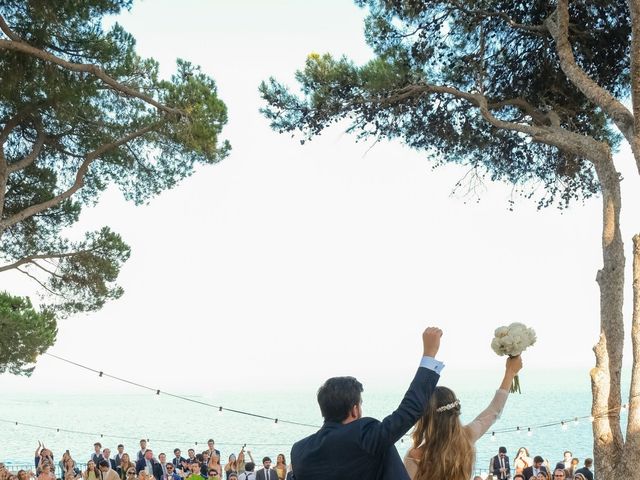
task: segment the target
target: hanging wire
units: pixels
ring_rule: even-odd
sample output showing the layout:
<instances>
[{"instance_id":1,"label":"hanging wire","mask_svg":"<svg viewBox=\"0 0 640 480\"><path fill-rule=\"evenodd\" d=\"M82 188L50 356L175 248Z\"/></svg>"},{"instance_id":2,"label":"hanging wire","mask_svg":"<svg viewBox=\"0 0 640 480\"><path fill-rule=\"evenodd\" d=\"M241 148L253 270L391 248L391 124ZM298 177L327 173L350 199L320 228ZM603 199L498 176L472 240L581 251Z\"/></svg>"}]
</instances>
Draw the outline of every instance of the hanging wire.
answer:
<instances>
[{"instance_id":1,"label":"hanging wire","mask_svg":"<svg viewBox=\"0 0 640 480\"><path fill-rule=\"evenodd\" d=\"M153 392L157 395L163 395L197 404L211 408L217 409L219 413L226 411L238 414L273 421L274 425L285 424L314 428L321 428L316 425L273 417L216 405L199 400L168 392L119 377L104 372L45 351L45 355L98 374L100 378L105 377ZM559 420L525 426L519 426L497 429L485 433L484 436L491 436L493 440L497 434L520 432L526 428L528 435L532 434L534 430L557 426L568 427L569 422L577 423L583 419L587 419L591 422L615 412L621 412L629 409L626 403L595 415L575 416ZM47 429L56 430L56 427L41 426L0 419L0 421ZM59 429L59 431L92 435L97 435L94 433L77 431L65 429ZM129 440L133 438L116 435L105 435ZM179 443L175 441L155 439L156 442ZM265 446L269 445L280 446L290 444L260 444ZM408 437L412 434L408 433L403 436ZM635 394L632 398L640 396Z\"/></svg>"},{"instance_id":2,"label":"hanging wire","mask_svg":"<svg viewBox=\"0 0 640 480\"><path fill-rule=\"evenodd\" d=\"M92 368L50 353L43 354L59 360L95 373L99 373L99 377L106 377L140 388L153 392L157 395L163 395L197 404L211 408L215 408L220 412L224 411L238 414L272 421L276 423L280 423L313 428L320 428L320 426L306 423L282 419L231 408L224 407L199 400L161 390L156 388L151 387L129 380L109 374L103 371Z\"/></svg>"}]
</instances>

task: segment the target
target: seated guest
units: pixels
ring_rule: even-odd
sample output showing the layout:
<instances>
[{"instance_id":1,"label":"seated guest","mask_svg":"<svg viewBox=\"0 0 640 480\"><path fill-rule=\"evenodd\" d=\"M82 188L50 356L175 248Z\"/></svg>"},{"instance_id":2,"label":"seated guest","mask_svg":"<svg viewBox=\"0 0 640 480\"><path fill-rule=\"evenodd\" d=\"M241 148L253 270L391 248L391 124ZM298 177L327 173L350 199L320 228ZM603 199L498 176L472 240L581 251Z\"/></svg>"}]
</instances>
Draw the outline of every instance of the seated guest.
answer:
<instances>
[{"instance_id":1,"label":"seated guest","mask_svg":"<svg viewBox=\"0 0 640 480\"><path fill-rule=\"evenodd\" d=\"M136 470L135 464L132 463L130 459L129 454L125 453L121 456L120 465L116 468L122 480L126 480L128 477L127 475L129 470L133 470L135 476Z\"/></svg>"},{"instance_id":2,"label":"seated guest","mask_svg":"<svg viewBox=\"0 0 640 480\"><path fill-rule=\"evenodd\" d=\"M93 460L89 460L91 461L87 462L87 466L86 470L82 473L83 480L99 480L100 476L95 463Z\"/></svg>"},{"instance_id":3,"label":"seated guest","mask_svg":"<svg viewBox=\"0 0 640 480\"><path fill-rule=\"evenodd\" d=\"M173 464L167 464L166 467L166 471L167 473L161 477L161 480L181 480L181 479L180 475L176 473L176 470Z\"/></svg>"},{"instance_id":4,"label":"seated guest","mask_svg":"<svg viewBox=\"0 0 640 480\"><path fill-rule=\"evenodd\" d=\"M110 467L110 464L105 458L98 463L101 480L121 480L116 470Z\"/></svg>"}]
</instances>

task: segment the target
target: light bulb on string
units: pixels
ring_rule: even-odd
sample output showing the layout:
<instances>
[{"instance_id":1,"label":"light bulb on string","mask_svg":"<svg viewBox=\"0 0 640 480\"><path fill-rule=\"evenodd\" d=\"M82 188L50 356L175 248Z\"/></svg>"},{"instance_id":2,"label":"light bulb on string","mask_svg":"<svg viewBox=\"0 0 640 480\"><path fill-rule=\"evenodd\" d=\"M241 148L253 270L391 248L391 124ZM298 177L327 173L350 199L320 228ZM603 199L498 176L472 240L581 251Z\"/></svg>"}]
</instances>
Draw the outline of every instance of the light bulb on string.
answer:
<instances>
[{"instance_id":1,"label":"light bulb on string","mask_svg":"<svg viewBox=\"0 0 640 480\"><path fill-rule=\"evenodd\" d=\"M278 418L275 418L274 421L273 426L272 424L273 429L278 429Z\"/></svg>"},{"instance_id":2,"label":"light bulb on string","mask_svg":"<svg viewBox=\"0 0 640 480\"><path fill-rule=\"evenodd\" d=\"M16 422L15 423L12 427L14 431L18 431L19 429L19 424L20 423Z\"/></svg>"},{"instance_id":3,"label":"light bulb on string","mask_svg":"<svg viewBox=\"0 0 640 480\"><path fill-rule=\"evenodd\" d=\"M519 434L521 433L521 430L519 426L517 426L516 429L516 433Z\"/></svg>"},{"instance_id":4,"label":"light bulb on string","mask_svg":"<svg viewBox=\"0 0 640 480\"><path fill-rule=\"evenodd\" d=\"M59 437L60 431L60 429L58 428L56 428L55 435L57 437Z\"/></svg>"},{"instance_id":5,"label":"light bulb on string","mask_svg":"<svg viewBox=\"0 0 640 480\"><path fill-rule=\"evenodd\" d=\"M528 427L527 431L527 435L530 437L533 436L533 430L532 432L531 427Z\"/></svg>"},{"instance_id":6,"label":"light bulb on string","mask_svg":"<svg viewBox=\"0 0 640 480\"><path fill-rule=\"evenodd\" d=\"M592 414L589 418L589 422L593 423L595 419L593 415Z\"/></svg>"},{"instance_id":7,"label":"light bulb on string","mask_svg":"<svg viewBox=\"0 0 640 480\"><path fill-rule=\"evenodd\" d=\"M221 416L222 416L223 412L223 408L224 407L220 406L218 411L218 415Z\"/></svg>"},{"instance_id":8,"label":"light bulb on string","mask_svg":"<svg viewBox=\"0 0 640 480\"><path fill-rule=\"evenodd\" d=\"M561 428L563 431L567 431L568 429L568 425L564 422L566 421L561 421Z\"/></svg>"},{"instance_id":9,"label":"light bulb on string","mask_svg":"<svg viewBox=\"0 0 640 480\"><path fill-rule=\"evenodd\" d=\"M579 419L580 418L576 417L574 419L574 425L578 425L579 423Z\"/></svg>"},{"instance_id":10,"label":"light bulb on string","mask_svg":"<svg viewBox=\"0 0 640 480\"><path fill-rule=\"evenodd\" d=\"M492 432L491 439L492 442L495 442L496 441L496 437L495 432Z\"/></svg>"},{"instance_id":11,"label":"light bulb on string","mask_svg":"<svg viewBox=\"0 0 640 480\"><path fill-rule=\"evenodd\" d=\"M626 411L627 409L627 405L626 403L621 406L621 411Z\"/></svg>"}]
</instances>

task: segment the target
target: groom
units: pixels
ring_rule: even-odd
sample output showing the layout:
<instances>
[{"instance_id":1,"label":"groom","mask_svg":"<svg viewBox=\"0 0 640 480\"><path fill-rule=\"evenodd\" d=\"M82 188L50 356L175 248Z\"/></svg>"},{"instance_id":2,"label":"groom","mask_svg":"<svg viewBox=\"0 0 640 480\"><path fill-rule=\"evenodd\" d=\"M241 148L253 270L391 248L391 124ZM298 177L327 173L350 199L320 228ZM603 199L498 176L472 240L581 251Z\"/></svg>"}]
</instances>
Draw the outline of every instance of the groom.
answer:
<instances>
[{"instance_id":1,"label":"groom","mask_svg":"<svg viewBox=\"0 0 640 480\"><path fill-rule=\"evenodd\" d=\"M325 422L318 432L295 443L291 451L291 461L295 480L340 480L344 479L371 480L408 480L409 476L394 445L417 421L423 413L428 401L436 386L443 364L434 359L439 349L442 332L439 328L429 327L422 333L423 357L417 372L398 409L382 421L362 416L362 384L352 377L336 377L328 379L319 389L317 397Z\"/></svg>"}]
</instances>

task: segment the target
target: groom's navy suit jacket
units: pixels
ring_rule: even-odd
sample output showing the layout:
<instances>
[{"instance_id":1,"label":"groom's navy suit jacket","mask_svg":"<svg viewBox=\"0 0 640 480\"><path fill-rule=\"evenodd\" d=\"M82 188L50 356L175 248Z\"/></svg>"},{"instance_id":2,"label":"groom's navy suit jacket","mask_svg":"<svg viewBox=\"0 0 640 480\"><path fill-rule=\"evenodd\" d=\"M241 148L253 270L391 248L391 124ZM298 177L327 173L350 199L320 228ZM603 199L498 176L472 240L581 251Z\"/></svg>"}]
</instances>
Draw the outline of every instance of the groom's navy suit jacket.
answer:
<instances>
[{"instance_id":1,"label":"groom's navy suit jacket","mask_svg":"<svg viewBox=\"0 0 640 480\"><path fill-rule=\"evenodd\" d=\"M381 422L372 418L362 418L346 424L326 421L318 432L295 443L291 451L291 461L295 480L408 480L409 476L394 445L417 421L422 415L440 376L430 369L420 367L416 374L398 409Z\"/></svg>"}]
</instances>

